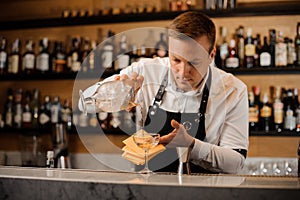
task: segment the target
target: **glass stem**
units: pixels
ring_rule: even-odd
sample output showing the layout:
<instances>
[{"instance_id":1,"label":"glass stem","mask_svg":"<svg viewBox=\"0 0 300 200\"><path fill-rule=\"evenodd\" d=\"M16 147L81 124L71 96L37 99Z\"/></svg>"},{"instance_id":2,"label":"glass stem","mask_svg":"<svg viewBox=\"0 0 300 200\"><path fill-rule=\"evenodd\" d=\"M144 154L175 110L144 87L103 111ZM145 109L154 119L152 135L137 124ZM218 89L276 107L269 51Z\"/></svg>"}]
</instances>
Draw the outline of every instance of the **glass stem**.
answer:
<instances>
[{"instance_id":1,"label":"glass stem","mask_svg":"<svg viewBox=\"0 0 300 200\"><path fill-rule=\"evenodd\" d=\"M145 165L144 169L149 169L148 166L148 151L146 148L145 153Z\"/></svg>"}]
</instances>

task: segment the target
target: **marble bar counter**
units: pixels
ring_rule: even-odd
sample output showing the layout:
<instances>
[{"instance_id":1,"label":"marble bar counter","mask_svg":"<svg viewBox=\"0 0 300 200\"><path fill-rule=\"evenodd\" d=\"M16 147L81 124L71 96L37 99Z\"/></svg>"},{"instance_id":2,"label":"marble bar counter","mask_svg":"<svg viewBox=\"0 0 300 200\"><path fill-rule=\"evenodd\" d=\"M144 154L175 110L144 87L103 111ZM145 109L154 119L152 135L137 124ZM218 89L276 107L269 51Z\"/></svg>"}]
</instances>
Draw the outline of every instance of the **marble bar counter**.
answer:
<instances>
[{"instance_id":1,"label":"marble bar counter","mask_svg":"<svg viewBox=\"0 0 300 200\"><path fill-rule=\"evenodd\" d=\"M113 199L149 199L153 200L166 199L203 199L207 200L212 199L244 199L242 200L253 199L286 199L299 199L300 195L300 179L297 177L288 177L270 176L264 177L260 176L240 175L219 175L197 174L179 176L175 174L159 173L151 175L143 175L131 172L104 171L71 169L56 169L16 167L0 166L0 199L65 199L98 199L96 200Z\"/></svg>"}]
</instances>

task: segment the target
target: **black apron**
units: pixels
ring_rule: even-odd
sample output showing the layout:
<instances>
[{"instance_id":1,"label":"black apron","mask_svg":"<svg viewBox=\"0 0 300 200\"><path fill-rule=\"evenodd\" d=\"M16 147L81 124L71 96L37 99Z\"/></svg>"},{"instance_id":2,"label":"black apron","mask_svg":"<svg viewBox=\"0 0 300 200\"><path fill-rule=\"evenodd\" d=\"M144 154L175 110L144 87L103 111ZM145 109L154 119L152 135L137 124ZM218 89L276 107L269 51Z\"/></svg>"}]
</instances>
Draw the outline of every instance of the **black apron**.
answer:
<instances>
[{"instance_id":1,"label":"black apron","mask_svg":"<svg viewBox=\"0 0 300 200\"><path fill-rule=\"evenodd\" d=\"M144 127L147 132L160 133L161 136L168 134L175 129L171 126L171 120L174 119L184 125L188 133L192 136L202 141L206 138L205 121L205 116L211 82L211 69L209 68L208 78L205 84L201 101L199 108L197 113L176 113L163 110L159 107L162 101L165 90L168 83L168 72L165 76L155 97L153 104L149 108L146 119ZM150 160L149 163L149 168L154 171L161 172L177 172L179 163L178 156L176 152L176 148L167 148L166 150ZM205 169L200 166L190 163L191 173L216 173ZM246 157L245 150L234 149Z\"/></svg>"}]
</instances>

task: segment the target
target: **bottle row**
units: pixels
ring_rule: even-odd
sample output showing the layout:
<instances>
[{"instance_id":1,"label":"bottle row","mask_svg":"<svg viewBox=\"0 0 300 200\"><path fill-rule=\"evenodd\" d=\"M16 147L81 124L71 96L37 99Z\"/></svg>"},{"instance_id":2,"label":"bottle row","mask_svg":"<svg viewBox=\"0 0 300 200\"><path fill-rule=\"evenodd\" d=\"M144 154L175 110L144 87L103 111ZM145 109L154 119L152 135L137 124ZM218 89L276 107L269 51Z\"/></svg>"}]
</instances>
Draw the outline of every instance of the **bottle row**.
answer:
<instances>
[{"instance_id":1,"label":"bottle row","mask_svg":"<svg viewBox=\"0 0 300 200\"><path fill-rule=\"evenodd\" d=\"M10 52L7 49L7 41L5 37L0 37L1 41L0 48L0 74L22 74L45 73L63 73L83 71L84 72L93 71L102 68L109 71L117 71L125 67L143 57L153 57L158 56L163 57L167 56L167 43L165 34L161 32L159 41L155 41L153 36L152 42L156 43L155 48L146 48L146 45L143 45L139 48L134 44L129 45L125 34L121 36L120 41L114 41L114 33L108 29L106 40L102 46L97 49L97 42L89 39L78 36L72 38L70 44L67 49L67 42L57 41L50 42L48 38L44 38L39 41L39 50L37 54L35 51L35 42L30 39L25 42L25 50L21 53L21 43L18 38L12 42ZM52 42L52 52L50 49L50 45Z\"/></svg>"},{"instance_id":2,"label":"bottle row","mask_svg":"<svg viewBox=\"0 0 300 200\"><path fill-rule=\"evenodd\" d=\"M260 86L253 86L249 93L249 127L250 131L276 132L279 133L283 131L289 131L300 132L300 107L298 93L298 88L286 89L279 86L274 87L270 87L270 91L260 92Z\"/></svg>"},{"instance_id":3,"label":"bottle row","mask_svg":"<svg viewBox=\"0 0 300 200\"><path fill-rule=\"evenodd\" d=\"M252 29L247 27L246 37L245 35L244 26L239 26L236 30L228 43L227 38L227 31L226 27L220 27L220 34L218 38L217 45L217 52L215 60L216 66L222 68L237 68L241 67L246 68L260 67L264 68L275 67L300 66L300 22L298 22L296 35L294 41L290 38L284 36L283 32L273 29L269 29L269 36L263 36L263 44L261 41L261 35L256 33L256 37L253 37Z\"/></svg>"},{"instance_id":4,"label":"bottle row","mask_svg":"<svg viewBox=\"0 0 300 200\"><path fill-rule=\"evenodd\" d=\"M56 124L64 124L67 131L75 131L75 128L95 128L99 126L104 130L117 130L121 129L125 132L130 131L132 132L135 128L134 118L136 113L123 111L113 113L108 113L104 112L95 114L85 114L76 109L73 113L70 100L66 99L62 102L58 96L54 96L51 101L51 97L46 94L41 101L41 95L39 90L37 89L23 91L22 89L13 90L9 88L7 91L7 95L5 105L3 106L4 112L0 112L0 128L13 129L45 130L51 130L51 127Z\"/></svg>"}]
</instances>

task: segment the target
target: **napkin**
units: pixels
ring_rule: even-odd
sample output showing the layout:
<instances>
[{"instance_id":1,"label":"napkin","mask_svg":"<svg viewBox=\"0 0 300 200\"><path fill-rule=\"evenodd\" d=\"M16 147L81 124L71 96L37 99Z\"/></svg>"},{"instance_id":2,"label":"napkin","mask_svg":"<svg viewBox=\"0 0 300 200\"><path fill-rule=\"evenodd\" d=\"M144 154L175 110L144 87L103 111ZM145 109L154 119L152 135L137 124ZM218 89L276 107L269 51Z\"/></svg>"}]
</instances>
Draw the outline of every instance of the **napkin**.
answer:
<instances>
[{"instance_id":1,"label":"napkin","mask_svg":"<svg viewBox=\"0 0 300 200\"><path fill-rule=\"evenodd\" d=\"M145 154L144 150L136 145L133 139L133 136L131 136L126 139L122 142L126 145L121 150L125 152L123 152L122 157L132 162L137 165L143 165L145 162L145 157L144 159ZM158 144L158 145L148 151L148 160L152 159L154 157L165 150L166 149L163 144Z\"/></svg>"}]
</instances>

